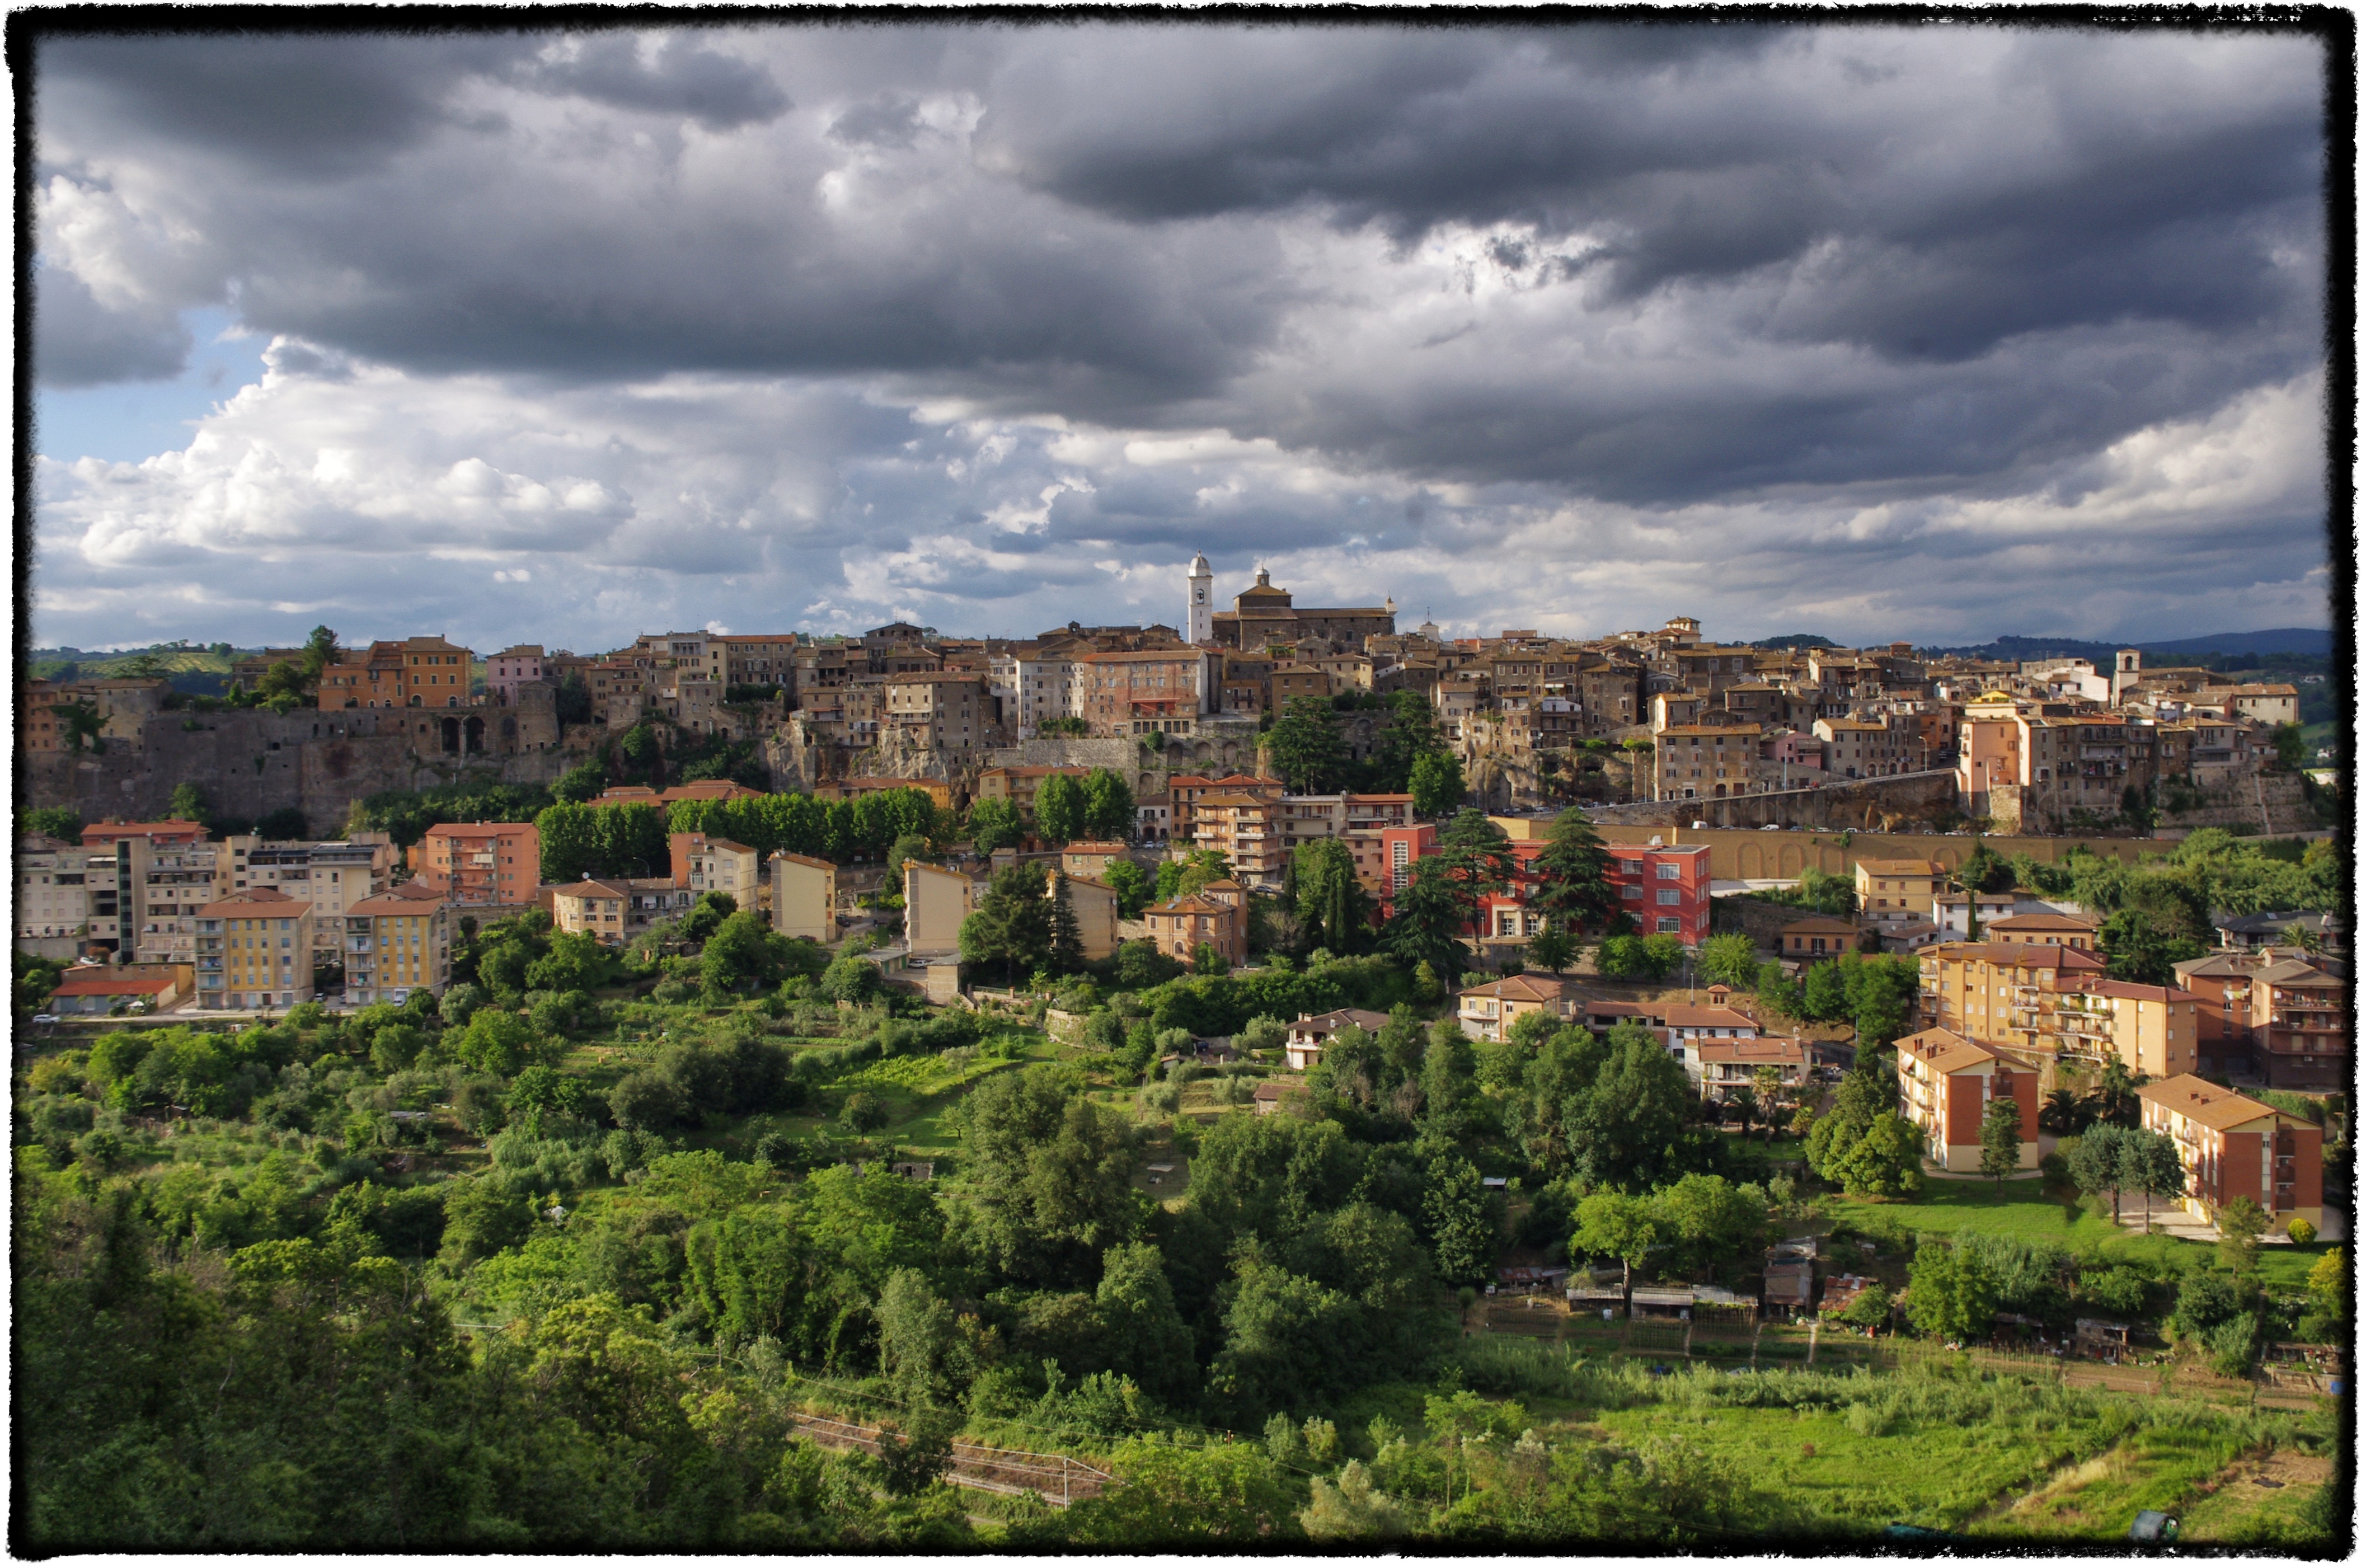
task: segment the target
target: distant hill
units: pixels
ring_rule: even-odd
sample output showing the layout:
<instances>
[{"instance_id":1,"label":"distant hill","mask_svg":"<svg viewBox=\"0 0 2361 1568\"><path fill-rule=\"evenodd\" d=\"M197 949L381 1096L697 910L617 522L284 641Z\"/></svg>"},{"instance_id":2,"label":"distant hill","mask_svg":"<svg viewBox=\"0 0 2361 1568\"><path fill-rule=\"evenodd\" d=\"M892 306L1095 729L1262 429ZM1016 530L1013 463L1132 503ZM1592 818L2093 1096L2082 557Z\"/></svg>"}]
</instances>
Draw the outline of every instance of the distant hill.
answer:
<instances>
[{"instance_id":1,"label":"distant hill","mask_svg":"<svg viewBox=\"0 0 2361 1568\"><path fill-rule=\"evenodd\" d=\"M1839 645L1828 638L1816 634L1785 634L1752 640L1747 646L1763 649L1781 649L1795 647L1835 647Z\"/></svg>"},{"instance_id":2,"label":"distant hill","mask_svg":"<svg viewBox=\"0 0 2361 1568\"><path fill-rule=\"evenodd\" d=\"M2334 650L2334 634L2326 629L2284 628L2244 632L2218 633L2206 636L2138 644L2144 652L2243 653L2264 655L2281 653L2328 656Z\"/></svg>"},{"instance_id":3,"label":"distant hill","mask_svg":"<svg viewBox=\"0 0 2361 1568\"><path fill-rule=\"evenodd\" d=\"M2333 652L2333 634L2322 629L2279 629L2257 631L2221 633L2168 641L2084 640L2056 636L2004 635L1979 644L1921 648L1928 655L1949 654L2015 662L2051 658L2083 658L2103 669L2112 669L2115 652L2129 646L2149 655L2183 656L2208 654L2264 657L2281 655L2319 658Z\"/></svg>"}]
</instances>

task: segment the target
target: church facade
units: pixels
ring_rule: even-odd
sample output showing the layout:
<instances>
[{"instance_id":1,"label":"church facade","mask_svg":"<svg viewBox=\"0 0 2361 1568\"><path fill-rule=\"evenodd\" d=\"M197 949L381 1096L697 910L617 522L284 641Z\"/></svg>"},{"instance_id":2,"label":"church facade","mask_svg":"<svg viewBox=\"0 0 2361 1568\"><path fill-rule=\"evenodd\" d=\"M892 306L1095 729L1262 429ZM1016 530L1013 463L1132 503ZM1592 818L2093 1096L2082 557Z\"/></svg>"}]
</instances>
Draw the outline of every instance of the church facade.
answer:
<instances>
[{"instance_id":1,"label":"church facade","mask_svg":"<svg viewBox=\"0 0 2361 1568\"><path fill-rule=\"evenodd\" d=\"M1235 610L1214 612L1211 618L1212 641L1218 646L1247 652L1276 643L1290 643L1308 638L1321 638L1340 651L1360 652L1368 637L1393 635L1396 609L1390 598L1382 607L1300 609L1293 606L1290 592L1271 586L1268 570L1257 570L1255 585L1236 597ZM1192 594L1201 586L1191 581Z\"/></svg>"}]
</instances>

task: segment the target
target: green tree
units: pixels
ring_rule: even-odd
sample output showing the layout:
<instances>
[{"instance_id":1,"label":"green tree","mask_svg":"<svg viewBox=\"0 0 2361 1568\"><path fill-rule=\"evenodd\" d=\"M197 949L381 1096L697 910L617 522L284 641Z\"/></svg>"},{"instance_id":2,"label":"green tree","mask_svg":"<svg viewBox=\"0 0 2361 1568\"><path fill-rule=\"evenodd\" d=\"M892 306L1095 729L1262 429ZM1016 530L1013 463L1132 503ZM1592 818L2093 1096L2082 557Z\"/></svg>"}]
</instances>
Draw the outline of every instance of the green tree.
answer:
<instances>
[{"instance_id":1,"label":"green tree","mask_svg":"<svg viewBox=\"0 0 2361 1568\"><path fill-rule=\"evenodd\" d=\"M1427 697L1414 691L1399 691L1388 697L1390 716L1379 732L1367 764L1368 787L1377 792L1399 794L1411 791L1411 773L1419 758L1447 750Z\"/></svg>"},{"instance_id":2,"label":"green tree","mask_svg":"<svg viewBox=\"0 0 2361 1568\"><path fill-rule=\"evenodd\" d=\"M582 1080L560 1073L548 1066L534 1065L519 1072L505 1099L511 1121L533 1139L544 1136L549 1120L555 1117L586 1118L592 1110L592 1094Z\"/></svg>"},{"instance_id":3,"label":"green tree","mask_svg":"<svg viewBox=\"0 0 2361 1568\"><path fill-rule=\"evenodd\" d=\"M1573 933L1587 925L1604 925L1614 914L1618 903L1607 879L1608 851L1592 825L1576 808L1562 810L1552 825L1547 844L1526 869L1534 882L1525 900L1528 908L1543 915L1551 926Z\"/></svg>"},{"instance_id":4,"label":"green tree","mask_svg":"<svg viewBox=\"0 0 2361 1568\"><path fill-rule=\"evenodd\" d=\"M1113 1371L1134 1379L1147 1394L1169 1406L1184 1405L1196 1393L1197 1373L1191 1332L1180 1315L1160 1250L1152 1244L1139 1243L1110 1246L1104 1255L1094 1303L1113 1350Z\"/></svg>"},{"instance_id":5,"label":"green tree","mask_svg":"<svg viewBox=\"0 0 2361 1568\"><path fill-rule=\"evenodd\" d=\"M1121 775L1108 769L1096 767L1083 781L1085 827L1093 838L1102 841L1127 843L1137 834L1137 806L1132 789Z\"/></svg>"},{"instance_id":6,"label":"green tree","mask_svg":"<svg viewBox=\"0 0 2361 1568\"><path fill-rule=\"evenodd\" d=\"M1290 697L1263 740L1269 769L1297 794L1321 794L1341 783L1348 762L1344 744L1333 722L1333 705L1324 697L1302 696Z\"/></svg>"},{"instance_id":7,"label":"green tree","mask_svg":"<svg viewBox=\"0 0 2361 1568\"><path fill-rule=\"evenodd\" d=\"M885 856L885 875L880 890L882 897L892 902L905 898L905 866L913 860L930 863L933 859L927 839L915 834L905 834L895 839Z\"/></svg>"},{"instance_id":8,"label":"green tree","mask_svg":"<svg viewBox=\"0 0 2361 1568\"><path fill-rule=\"evenodd\" d=\"M536 1044L530 1025L519 1014L500 1008L486 1007L478 1010L455 1039L446 1037L444 1049L458 1060L501 1078L514 1077L527 1063Z\"/></svg>"},{"instance_id":9,"label":"green tree","mask_svg":"<svg viewBox=\"0 0 2361 1568\"><path fill-rule=\"evenodd\" d=\"M32 807L19 814L20 831L46 836L71 844L79 843L82 823L79 813L70 806Z\"/></svg>"},{"instance_id":10,"label":"green tree","mask_svg":"<svg viewBox=\"0 0 2361 1568\"><path fill-rule=\"evenodd\" d=\"M1472 916L1477 899L1442 857L1427 856L1413 862L1409 882L1394 894L1392 913L1379 935L1380 947L1405 968L1430 967L1437 976L1455 977L1467 967L1470 953L1461 936Z\"/></svg>"},{"instance_id":11,"label":"green tree","mask_svg":"<svg viewBox=\"0 0 2361 1568\"><path fill-rule=\"evenodd\" d=\"M2157 1196L2169 1195L2177 1198L2186 1190L2186 1175L2177 1146L2167 1135L2145 1128L2125 1129L2119 1157L2123 1183L2143 1195L2144 1216L2150 1230L2153 1226L2152 1204Z\"/></svg>"},{"instance_id":12,"label":"green tree","mask_svg":"<svg viewBox=\"0 0 2361 1568\"><path fill-rule=\"evenodd\" d=\"M1023 840L1025 830L1021 814L1013 801L997 797L975 801L968 812L967 833L978 853L989 856L996 850L1014 846Z\"/></svg>"},{"instance_id":13,"label":"green tree","mask_svg":"<svg viewBox=\"0 0 2361 1568\"><path fill-rule=\"evenodd\" d=\"M1699 949L1700 970L1708 982L1726 985L1734 990L1753 990L1758 972L1758 963L1752 940L1745 936L1734 934L1708 938Z\"/></svg>"},{"instance_id":14,"label":"green tree","mask_svg":"<svg viewBox=\"0 0 2361 1568\"><path fill-rule=\"evenodd\" d=\"M1979 837L1970 855L1954 874L1954 880L1963 890L1991 894L2007 892L2015 887L2017 879L2009 860L1997 855Z\"/></svg>"},{"instance_id":15,"label":"green tree","mask_svg":"<svg viewBox=\"0 0 2361 1568\"><path fill-rule=\"evenodd\" d=\"M2001 1182L2016 1172L2021 1141L2021 1113L2015 1099L2000 1095L1987 1102L1980 1128L1980 1172L1994 1180L1996 1195Z\"/></svg>"},{"instance_id":16,"label":"green tree","mask_svg":"<svg viewBox=\"0 0 2361 1568\"><path fill-rule=\"evenodd\" d=\"M1147 874L1135 863L1127 860L1111 861L1102 873L1102 878L1116 894L1118 917L1126 920L1136 920L1141 916L1153 892L1153 885Z\"/></svg>"},{"instance_id":17,"label":"green tree","mask_svg":"<svg viewBox=\"0 0 2361 1568\"><path fill-rule=\"evenodd\" d=\"M210 823L212 817L212 810L203 788L192 782L183 781L174 786L167 810L170 819Z\"/></svg>"},{"instance_id":18,"label":"green tree","mask_svg":"<svg viewBox=\"0 0 2361 1568\"><path fill-rule=\"evenodd\" d=\"M1525 959L1533 966L1557 975L1574 963L1582 949L1558 925L1546 925L1541 933L1529 940L1524 949Z\"/></svg>"},{"instance_id":19,"label":"green tree","mask_svg":"<svg viewBox=\"0 0 2361 1568\"><path fill-rule=\"evenodd\" d=\"M1622 1266L1625 1309L1628 1314L1634 1269L1659 1240L1659 1219L1654 1206L1644 1198L1612 1191L1595 1193L1581 1200L1574 1212L1575 1227L1567 1245L1577 1252L1615 1260Z\"/></svg>"},{"instance_id":20,"label":"green tree","mask_svg":"<svg viewBox=\"0 0 2361 1568\"><path fill-rule=\"evenodd\" d=\"M2070 1179L2083 1195L2094 1197L2103 1192L2113 1194L2112 1216L2120 1224L2122 1190L2129 1184L2126 1156L2128 1130L2104 1121L2091 1125L2081 1135L2067 1159Z\"/></svg>"},{"instance_id":21,"label":"green tree","mask_svg":"<svg viewBox=\"0 0 2361 1568\"><path fill-rule=\"evenodd\" d=\"M1466 794L1466 785L1459 757L1448 751L1432 751L1420 755L1411 766L1408 782L1414 812L1421 817L1438 819L1455 811Z\"/></svg>"},{"instance_id":22,"label":"green tree","mask_svg":"<svg viewBox=\"0 0 2361 1568\"><path fill-rule=\"evenodd\" d=\"M1675 1176L1680 1133L1695 1097L1685 1071L1645 1029L1622 1024L1609 1033L1607 1054L1589 1087L1574 1100L1565 1114L1565 1133L1574 1170L1588 1181L1644 1190Z\"/></svg>"},{"instance_id":23,"label":"green tree","mask_svg":"<svg viewBox=\"0 0 2361 1568\"><path fill-rule=\"evenodd\" d=\"M1131 1186L1137 1142L1122 1115L1084 1097L1075 1078L1046 1063L984 1080L964 1102L968 1203L959 1213L973 1251L1011 1278L1046 1286L1079 1288L1096 1274L1104 1249L1131 1240L1142 1220L1146 1199Z\"/></svg>"},{"instance_id":24,"label":"green tree","mask_svg":"<svg viewBox=\"0 0 2361 1568\"><path fill-rule=\"evenodd\" d=\"M1370 901L1361 885L1349 846L1340 839L1323 837L1298 845L1292 858L1295 911L1302 928L1302 945L1311 949L1324 948L1336 956L1347 956L1364 948Z\"/></svg>"},{"instance_id":25,"label":"green tree","mask_svg":"<svg viewBox=\"0 0 2361 1568\"><path fill-rule=\"evenodd\" d=\"M1969 1341L1987 1334L1998 1305L1996 1287L1981 1251L1922 1237L1911 1263L1906 1310L1911 1321L1922 1334L1947 1341Z\"/></svg>"},{"instance_id":26,"label":"green tree","mask_svg":"<svg viewBox=\"0 0 2361 1568\"><path fill-rule=\"evenodd\" d=\"M1718 1262L1728 1258L1748 1266L1757 1257L1769 1222L1768 1201L1760 1189L1751 1184L1735 1184L1719 1175L1692 1172L1656 1192L1652 1200L1661 1236L1673 1245L1679 1265L1689 1273L1710 1275Z\"/></svg>"},{"instance_id":27,"label":"green tree","mask_svg":"<svg viewBox=\"0 0 2361 1568\"><path fill-rule=\"evenodd\" d=\"M2267 1224L2267 1214L2253 1198L2242 1195L2233 1199L2216 1213L2215 1222L2221 1238L2217 1248L2219 1259L2235 1278L2242 1282L2251 1281L2257 1272L2259 1239Z\"/></svg>"},{"instance_id":28,"label":"green tree","mask_svg":"<svg viewBox=\"0 0 2361 1568\"><path fill-rule=\"evenodd\" d=\"M752 910L741 910L728 916L705 944L699 963L702 989L709 1003L748 991L766 988L779 981L785 938L772 931L763 917Z\"/></svg>"},{"instance_id":29,"label":"green tree","mask_svg":"<svg viewBox=\"0 0 2361 1568\"><path fill-rule=\"evenodd\" d=\"M1055 937L1054 919L1045 871L1038 862L1026 862L995 871L981 901L961 925L960 935L961 957L965 963L999 970L1005 983L1013 986L1018 977L1049 967Z\"/></svg>"},{"instance_id":30,"label":"green tree","mask_svg":"<svg viewBox=\"0 0 2361 1568\"><path fill-rule=\"evenodd\" d=\"M1085 962L1083 942L1080 923L1072 905L1069 880L1061 875L1056 879L1055 892L1049 905L1049 966L1053 973L1067 974L1080 972Z\"/></svg>"},{"instance_id":31,"label":"green tree","mask_svg":"<svg viewBox=\"0 0 2361 1568\"><path fill-rule=\"evenodd\" d=\"M956 1314L918 1269L906 1267L892 1271L876 1306L880 1365L897 1398L907 1405L924 1407L946 1404L955 1398L962 1349Z\"/></svg>"},{"instance_id":32,"label":"green tree","mask_svg":"<svg viewBox=\"0 0 2361 1568\"><path fill-rule=\"evenodd\" d=\"M2106 956L2109 978L2142 984L2169 985L2176 981L2175 964L2205 955L2205 945L2190 936L2169 936L2158 928L2147 913L2136 908L2122 908L2108 916L2099 934L2100 946Z\"/></svg>"},{"instance_id":33,"label":"green tree","mask_svg":"<svg viewBox=\"0 0 2361 1568\"><path fill-rule=\"evenodd\" d=\"M1080 781L1071 774L1052 773L1042 779L1035 797L1035 828L1045 843L1060 846L1081 837L1088 818L1088 803Z\"/></svg>"},{"instance_id":34,"label":"green tree","mask_svg":"<svg viewBox=\"0 0 2361 1568\"><path fill-rule=\"evenodd\" d=\"M1482 1187L1480 1173L1468 1159L1455 1154L1439 1157L1430 1164L1423 1209L1431 1234L1436 1271L1447 1283L1479 1284L1490 1277L1499 1244L1498 1206Z\"/></svg>"},{"instance_id":35,"label":"green tree","mask_svg":"<svg viewBox=\"0 0 2361 1568\"><path fill-rule=\"evenodd\" d=\"M595 755L567 772L551 785L550 793L558 803L583 804L595 799L606 786L605 768L601 760Z\"/></svg>"},{"instance_id":36,"label":"green tree","mask_svg":"<svg viewBox=\"0 0 2361 1568\"><path fill-rule=\"evenodd\" d=\"M1894 1112L1883 1112L1873 1117L1846 1150L1832 1175L1848 1195L1900 1198L1914 1196L1923 1188L1924 1139L1921 1129Z\"/></svg>"}]
</instances>

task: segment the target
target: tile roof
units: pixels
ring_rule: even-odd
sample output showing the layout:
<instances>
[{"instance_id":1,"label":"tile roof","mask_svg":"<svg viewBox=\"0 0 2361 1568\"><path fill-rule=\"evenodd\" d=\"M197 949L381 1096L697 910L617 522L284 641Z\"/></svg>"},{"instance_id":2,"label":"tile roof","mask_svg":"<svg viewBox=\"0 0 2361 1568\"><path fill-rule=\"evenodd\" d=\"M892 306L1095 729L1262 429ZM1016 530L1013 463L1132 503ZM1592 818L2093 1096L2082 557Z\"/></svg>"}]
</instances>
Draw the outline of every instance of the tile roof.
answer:
<instances>
[{"instance_id":1,"label":"tile roof","mask_svg":"<svg viewBox=\"0 0 2361 1568\"><path fill-rule=\"evenodd\" d=\"M1999 1048L1974 1041L1948 1029L1937 1027L1895 1040L1896 1050L1918 1058L1933 1072L1949 1073L1986 1063L2008 1059Z\"/></svg>"},{"instance_id":2,"label":"tile roof","mask_svg":"<svg viewBox=\"0 0 2361 1568\"><path fill-rule=\"evenodd\" d=\"M627 883L597 879L587 879L578 882L552 888L553 894L583 897L607 897L620 898L629 896L631 890Z\"/></svg>"},{"instance_id":3,"label":"tile roof","mask_svg":"<svg viewBox=\"0 0 2361 1568\"><path fill-rule=\"evenodd\" d=\"M1459 995L1489 997L1503 1000L1535 1002L1557 1001L1564 993L1564 981L1540 979L1532 976L1517 975L1461 990Z\"/></svg>"},{"instance_id":4,"label":"tile roof","mask_svg":"<svg viewBox=\"0 0 2361 1568\"><path fill-rule=\"evenodd\" d=\"M1694 1043L1700 1061L1757 1062L1766 1064L1808 1065L1810 1054L1802 1041L1788 1037L1767 1036L1754 1039L1707 1040Z\"/></svg>"},{"instance_id":5,"label":"tile roof","mask_svg":"<svg viewBox=\"0 0 2361 1568\"><path fill-rule=\"evenodd\" d=\"M2135 1091L2140 1098L2216 1131L2233 1129L2264 1117L2278 1118L2281 1114L2267 1105L2186 1072L2157 1083L2143 1085Z\"/></svg>"},{"instance_id":6,"label":"tile roof","mask_svg":"<svg viewBox=\"0 0 2361 1568\"><path fill-rule=\"evenodd\" d=\"M1985 930L1994 932L2066 930L2093 933L2098 929L2098 923L2081 916L2052 913L2028 913L1997 918L1986 923Z\"/></svg>"},{"instance_id":7,"label":"tile roof","mask_svg":"<svg viewBox=\"0 0 2361 1568\"><path fill-rule=\"evenodd\" d=\"M1663 1008L1662 1014L1667 1025L1675 1028L1729 1027L1755 1029L1761 1027L1755 1019L1732 1008L1721 1006L1671 1005Z\"/></svg>"}]
</instances>

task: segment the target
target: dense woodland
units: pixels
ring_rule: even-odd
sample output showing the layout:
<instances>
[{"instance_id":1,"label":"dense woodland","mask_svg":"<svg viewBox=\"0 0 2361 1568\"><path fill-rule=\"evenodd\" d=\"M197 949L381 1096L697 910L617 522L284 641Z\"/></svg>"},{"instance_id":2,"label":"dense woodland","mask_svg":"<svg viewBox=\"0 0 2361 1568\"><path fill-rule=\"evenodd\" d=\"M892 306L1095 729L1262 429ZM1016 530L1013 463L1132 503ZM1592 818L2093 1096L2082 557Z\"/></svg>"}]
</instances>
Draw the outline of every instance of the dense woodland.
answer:
<instances>
[{"instance_id":1,"label":"dense woodland","mask_svg":"<svg viewBox=\"0 0 2361 1568\"><path fill-rule=\"evenodd\" d=\"M2008 1456L1973 1469L1993 1495L2095 1453L2336 1453L2328 1419L2074 1389L1938 1359L1900 1372L1675 1370L1463 1332L1503 1256L1571 1260L1620 1276L1756 1287L1768 1240L1813 1227L1900 1269L1851 1314L1933 1351L1989 1334L2003 1313L2061 1327L2095 1310L2148 1324L2209 1376L2242 1375L2271 1340L2348 1335L2342 1253L2228 1245L2134 1252L1883 1226L1878 1207L1927 1197L1884 1047L1906 1026L1915 964L1856 957L1795 983L1719 938L1697 960L1772 1014L1852 1038L1861 1058L1831 1096L1746 1095L1712 1108L1648 1034L1521 1020L1503 1042L1471 1042L1446 1015L1469 901L1507 870L1498 828L1466 812L1381 926L1329 846L1309 846L1258 921L1255 968L1188 973L1139 943L1091 966L1038 866L1000 871L962 938L967 960L1027 994L1006 1014L927 1008L860 955L783 938L717 896L616 952L530 916L465 933L447 994L338 1015L314 1005L232 1034L176 1025L51 1043L20 1064L16 1103L19 1549L1019 1546L1385 1541L1731 1542L1877 1531L1898 1514L1964 1528L1989 1496L1817 1488L1749 1461L1752 1424L1773 1417L1874 1455L1986 1421ZM2044 1110L2069 1136L2054 1180L2095 1215L2166 1186L2125 1132L2126 1085L2107 1081ZM1539 902L1590 927L1594 962L1646 984L1683 960L1609 924L1599 845L1572 816L1543 858ZM1086 1458L1117 1481L1063 1510L946 1486L951 1439ZM1387 1019L1335 1036L1299 1095L1257 1115L1287 1019L1350 1005ZM955 830L916 795L873 806L860 832L892 865L940 853ZM818 1409L885 1429L877 1454L821 1447L795 1424ZM2243 851L2200 844L2146 879L2247 876ZM2328 1486L2301 1511L2252 1526L2277 1539L2326 1539ZM1201 885L1227 869L1205 856L1166 864L1142 896ZM1165 1199L1145 1178L1150 1160L1186 1168L1185 1196ZM771 798L730 804L733 834L763 830ZM1195 1040L1229 1036L1238 1059L1200 1062ZM20 963L20 1010L40 982Z\"/></svg>"}]
</instances>

